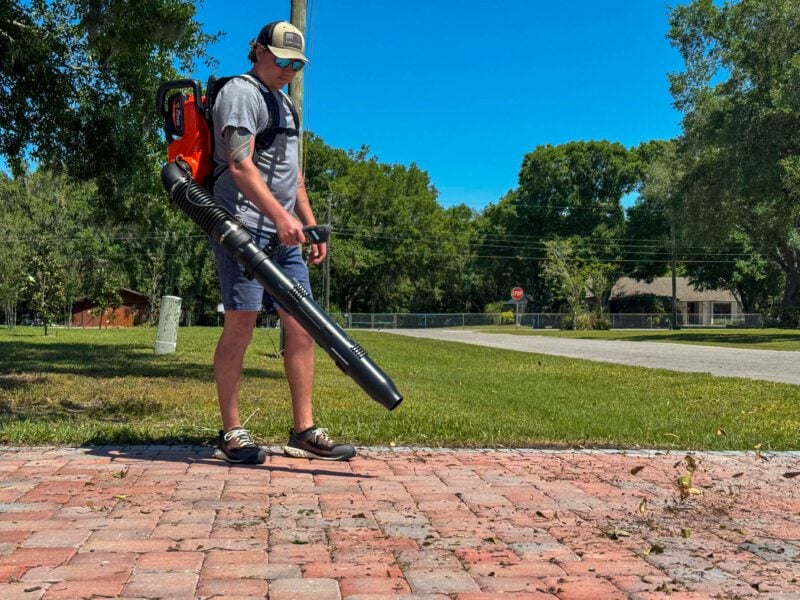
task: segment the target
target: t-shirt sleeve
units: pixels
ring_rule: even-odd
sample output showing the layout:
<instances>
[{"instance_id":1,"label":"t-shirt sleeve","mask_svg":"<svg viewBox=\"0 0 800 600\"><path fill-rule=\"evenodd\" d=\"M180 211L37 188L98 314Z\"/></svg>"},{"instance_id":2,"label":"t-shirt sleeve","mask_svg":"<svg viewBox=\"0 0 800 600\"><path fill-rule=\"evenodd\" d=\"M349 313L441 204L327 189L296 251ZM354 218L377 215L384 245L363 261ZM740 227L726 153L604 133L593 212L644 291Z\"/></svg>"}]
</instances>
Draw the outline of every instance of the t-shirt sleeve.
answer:
<instances>
[{"instance_id":1,"label":"t-shirt sleeve","mask_svg":"<svg viewBox=\"0 0 800 600\"><path fill-rule=\"evenodd\" d=\"M220 91L215 101L213 116L215 126L221 132L228 127L244 128L254 135L266 127L268 118L263 115L267 108L262 109L263 100L257 88L248 82L232 79Z\"/></svg>"}]
</instances>

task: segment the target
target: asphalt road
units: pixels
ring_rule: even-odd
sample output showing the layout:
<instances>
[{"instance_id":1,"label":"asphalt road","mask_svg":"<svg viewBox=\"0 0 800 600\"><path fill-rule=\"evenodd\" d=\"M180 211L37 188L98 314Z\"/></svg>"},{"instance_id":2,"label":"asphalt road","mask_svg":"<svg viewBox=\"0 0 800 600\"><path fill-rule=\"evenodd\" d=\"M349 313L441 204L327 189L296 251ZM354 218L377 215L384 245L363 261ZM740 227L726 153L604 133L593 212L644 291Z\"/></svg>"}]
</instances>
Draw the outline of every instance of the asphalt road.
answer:
<instances>
[{"instance_id":1,"label":"asphalt road","mask_svg":"<svg viewBox=\"0 0 800 600\"><path fill-rule=\"evenodd\" d=\"M384 332L400 335L449 341L525 352L563 356L588 360L678 371L704 373L726 377L736 377L772 381L800 385L800 352L744 349L671 343L643 342L616 340L570 339L549 336L498 334L468 330L434 329L385 329Z\"/></svg>"}]
</instances>

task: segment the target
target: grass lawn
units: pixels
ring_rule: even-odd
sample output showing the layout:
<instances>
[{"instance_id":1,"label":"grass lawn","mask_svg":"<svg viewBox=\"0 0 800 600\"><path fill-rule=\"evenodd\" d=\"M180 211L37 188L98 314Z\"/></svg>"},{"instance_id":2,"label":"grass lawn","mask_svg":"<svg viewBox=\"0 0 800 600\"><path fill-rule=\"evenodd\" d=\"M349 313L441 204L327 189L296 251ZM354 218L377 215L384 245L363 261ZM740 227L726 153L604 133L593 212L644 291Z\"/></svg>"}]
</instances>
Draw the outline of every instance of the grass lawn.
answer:
<instances>
[{"instance_id":1,"label":"grass lawn","mask_svg":"<svg viewBox=\"0 0 800 600\"><path fill-rule=\"evenodd\" d=\"M392 377L406 400L392 413L371 400L318 349L316 384L316 419L336 437L359 444L476 447L560 447L577 446L763 450L800 449L800 386L629 367L362 331L349 332ZM219 328L181 328L176 354L154 356L155 329L103 330L53 330L46 338L39 327L0 332L0 444L83 443L204 443L215 438L219 420L211 362ZM278 331L259 329L246 357L241 410L243 418L253 414L247 426L265 443L284 443L291 422L288 389L280 360L274 357Z\"/></svg>"},{"instance_id":2,"label":"grass lawn","mask_svg":"<svg viewBox=\"0 0 800 600\"><path fill-rule=\"evenodd\" d=\"M536 329L509 325L507 326L480 326L467 328L490 333L504 333L520 335L540 335L582 339L595 339L682 343L700 345L722 346L749 349L761 349L795 351L800 351L800 330L796 329L701 329L661 330L632 330L620 329L605 331L583 331Z\"/></svg>"}]
</instances>

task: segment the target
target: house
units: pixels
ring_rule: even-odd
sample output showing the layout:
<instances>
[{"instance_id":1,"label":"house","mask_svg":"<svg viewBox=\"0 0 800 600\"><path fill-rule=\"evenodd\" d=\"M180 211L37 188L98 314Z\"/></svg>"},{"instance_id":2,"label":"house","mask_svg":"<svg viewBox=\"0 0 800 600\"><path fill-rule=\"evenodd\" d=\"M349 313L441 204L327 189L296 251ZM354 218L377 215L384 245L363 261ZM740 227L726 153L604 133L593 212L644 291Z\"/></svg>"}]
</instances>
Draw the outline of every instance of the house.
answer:
<instances>
[{"instance_id":1,"label":"house","mask_svg":"<svg viewBox=\"0 0 800 600\"><path fill-rule=\"evenodd\" d=\"M148 298L139 292L124 287L117 290L121 300L120 305L116 308L107 308L102 315L98 314L98 307L93 301L86 299L77 302L72 306L71 315L71 326L84 327L130 327L138 324L144 320L149 312L150 306Z\"/></svg>"},{"instance_id":2,"label":"house","mask_svg":"<svg viewBox=\"0 0 800 600\"><path fill-rule=\"evenodd\" d=\"M726 290L699 290L690 284L687 277L676 277L676 288L677 310L679 314L679 322L686 326L700 326L727 323L744 318L741 306L731 292ZM611 294L612 312L661 312L661 310L632 310L624 308L638 304L640 306L649 302L652 307L656 300L661 307L667 307L671 313L672 285L672 277L658 277L649 283L625 277L619 279L612 289Z\"/></svg>"}]
</instances>

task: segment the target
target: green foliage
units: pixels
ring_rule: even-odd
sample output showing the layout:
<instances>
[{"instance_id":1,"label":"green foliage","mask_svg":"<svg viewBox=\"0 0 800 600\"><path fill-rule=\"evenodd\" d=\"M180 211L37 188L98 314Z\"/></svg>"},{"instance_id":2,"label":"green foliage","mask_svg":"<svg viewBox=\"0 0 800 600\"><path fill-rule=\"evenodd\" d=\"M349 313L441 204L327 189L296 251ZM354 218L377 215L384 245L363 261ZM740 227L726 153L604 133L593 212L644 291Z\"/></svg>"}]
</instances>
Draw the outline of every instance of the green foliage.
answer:
<instances>
[{"instance_id":1,"label":"green foliage","mask_svg":"<svg viewBox=\"0 0 800 600\"><path fill-rule=\"evenodd\" d=\"M576 314L572 313L565 315L561 322L561 330L567 330L582 331L601 330L603 331L610 330L610 323L608 319L597 313L584 311Z\"/></svg>"},{"instance_id":2,"label":"green foliage","mask_svg":"<svg viewBox=\"0 0 800 600\"><path fill-rule=\"evenodd\" d=\"M205 60L205 47L216 38L203 32L195 19L196 3L186 0L4 0L0 6L0 127L0 153L6 157L16 176L26 172L25 160L28 155L39 164L57 168L66 167L74 177L97 181L103 208L110 214L124 218L143 217L142 200L159 189L156 166L164 150L160 132L162 125L154 113L153 95L159 83L190 71L197 60Z\"/></svg>"},{"instance_id":3,"label":"green foliage","mask_svg":"<svg viewBox=\"0 0 800 600\"><path fill-rule=\"evenodd\" d=\"M589 330L594 329L594 320L593 316L589 313L582 313L575 315L575 317L572 329L573 328L576 330Z\"/></svg>"},{"instance_id":4,"label":"green foliage","mask_svg":"<svg viewBox=\"0 0 800 600\"><path fill-rule=\"evenodd\" d=\"M531 290L536 310L552 309L554 297L543 281L543 263L547 240L581 238L587 259L592 256L599 264L614 265L607 276L616 278L624 273L620 241L623 237L624 215L620 201L623 196L633 190L639 179L636 157L620 144L603 141L588 142L573 142L557 146L540 146L524 157L519 177L519 186L496 205L487 208L479 235L480 253L499 258L487 260L482 275L484 279L494 282L496 295L507 289L509 281L519 282L526 290ZM603 297L599 300L605 304L608 298Z\"/></svg>"},{"instance_id":5,"label":"green foliage","mask_svg":"<svg viewBox=\"0 0 800 600\"><path fill-rule=\"evenodd\" d=\"M688 239L699 246L713 246L722 258L724 251L742 252L742 258L729 265L727 274L712 266L711 272L697 273L705 282L721 276L726 281L751 289L757 286L772 287L775 275L770 266L775 264L782 272L784 283L782 306L788 310L800 306L800 207L798 200L800 128L800 6L795 0L748 0L719 4L706 0L695 0L672 10L669 36L684 58L685 71L671 75L671 84L677 107L684 113L684 131L679 144L680 173L673 197L687 226ZM751 291L748 303L763 305L763 300Z\"/></svg>"},{"instance_id":6,"label":"green foliage","mask_svg":"<svg viewBox=\"0 0 800 600\"><path fill-rule=\"evenodd\" d=\"M18 190L8 178L0 173L0 195L4 200L3 210L0 210L0 237L6 241L2 260L0 260L0 302L2 302L7 327L13 328L16 322L16 311L18 302L27 284L26 269L26 253L25 234L26 220L22 212L22 205L18 197Z\"/></svg>"},{"instance_id":7,"label":"green foliage","mask_svg":"<svg viewBox=\"0 0 800 600\"><path fill-rule=\"evenodd\" d=\"M318 221L323 221L330 200L333 232L329 245L331 265L331 301L347 312L442 311L455 308L461 310L470 305L471 288L475 280L469 269L469 243L474 215L466 206L444 210L436 201L437 194L426 173L413 164L409 166L385 164L370 156L367 148L348 153L328 146L318 137L308 133L305 143L307 155L306 183ZM313 274L316 290L321 282L320 274Z\"/></svg>"},{"instance_id":8,"label":"green foliage","mask_svg":"<svg viewBox=\"0 0 800 600\"><path fill-rule=\"evenodd\" d=\"M585 241L579 238L549 240L545 246L546 257L542 267L542 279L552 292L554 297L565 302L571 316L566 325L575 328L594 328L596 321L601 318L616 279L616 269L614 265L600 262L594 255L593 250L585 248ZM584 315L586 307L589 303L594 304L595 316L591 316L591 324Z\"/></svg>"},{"instance_id":9,"label":"green foliage","mask_svg":"<svg viewBox=\"0 0 800 600\"><path fill-rule=\"evenodd\" d=\"M675 142L655 142L642 143L633 152L640 181L636 203L627 210L624 236L628 243L625 257L628 262L628 275L637 279L650 281L654 278L668 274L671 255L671 224L675 221L676 225L680 225L680 219L672 219L673 204L671 200L671 194L675 178Z\"/></svg>"},{"instance_id":10,"label":"green foliage","mask_svg":"<svg viewBox=\"0 0 800 600\"><path fill-rule=\"evenodd\" d=\"M500 325L511 325L515 323L515 316L513 311L503 311L500 315Z\"/></svg>"},{"instance_id":11,"label":"green foliage","mask_svg":"<svg viewBox=\"0 0 800 600\"><path fill-rule=\"evenodd\" d=\"M588 275L577 255L576 248L577 240L549 240L546 245L546 256L542 270L542 279L552 292L555 298L565 302L571 316L573 328L577 325L578 316L582 313L585 307L587 291L587 281Z\"/></svg>"},{"instance_id":12,"label":"green foliage","mask_svg":"<svg viewBox=\"0 0 800 600\"><path fill-rule=\"evenodd\" d=\"M5 180L4 185L8 194L6 208L16 224L15 234L10 240L10 255L20 258L13 276L23 283L16 296L9 296L7 301L27 301L31 310L43 319L45 326L60 320L67 303L87 293L81 273L91 272L90 264L103 264L104 259L86 255L82 241L94 239L98 234L92 224L90 205L94 192L93 186L76 182L67 177L43 171L39 171L13 181Z\"/></svg>"}]
</instances>

